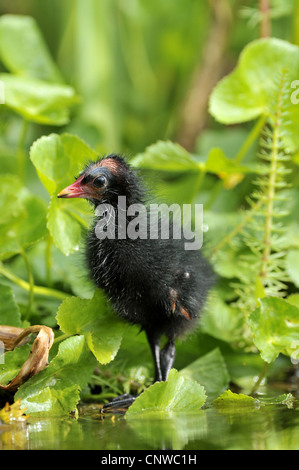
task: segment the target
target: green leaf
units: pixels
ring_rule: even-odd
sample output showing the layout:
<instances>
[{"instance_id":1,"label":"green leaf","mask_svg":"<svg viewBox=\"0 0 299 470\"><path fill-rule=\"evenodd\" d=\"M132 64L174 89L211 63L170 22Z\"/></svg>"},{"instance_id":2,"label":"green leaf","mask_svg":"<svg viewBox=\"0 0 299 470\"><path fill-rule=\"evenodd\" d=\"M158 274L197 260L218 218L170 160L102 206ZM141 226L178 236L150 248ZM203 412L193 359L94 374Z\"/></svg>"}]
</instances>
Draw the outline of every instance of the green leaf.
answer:
<instances>
[{"instance_id":1,"label":"green leaf","mask_svg":"<svg viewBox=\"0 0 299 470\"><path fill-rule=\"evenodd\" d=\"M67 414L74 410L79 400L79 392L82 387L86 386L95 366L95 361L86 346L84 336L75 336L65 340L60 344L58 352L56 356L45 369L31 378L24 384L19 389L15 396L16 399L20 398L22 405L30 415L49 416L59 416Z\"/></svg>"},{"instance_id":2,"label":"green leaf","mask_svg":"<svg viewBox=\"0 0 299 470\"><path fill-rule=\"evenodd\" d=\"M87 201L80 199L65 200L61 199L57 199L58 192L70 184L83 168L87 160L95 160L97 154L80 139L78 137L67 134L58 135L52 134L38 139L31 148L30 153L30 157L37 171L39 178L52 197L48 211L48 228L57 247L66 255L78 250L80 241L82 237L82 227L88 227L91 220L91 208Z\"/></svg>"},{"instance_id":3,"label":"green leaf","mask_svg":"<svg viewBox=\"0 0 299 470\"><path fill-rule=\"evenodd\" d=\"M145 152L134 157L131 161L132 165L138 168L160 171L182 172L187 171L199 171L199 164L185 149L178 144L168 141L158 141L158 142L146 148Z\"/></svg>"},{"instance_id":4,"label":"green leaf","mask_svg":"<svg viewBox=\"0 0 299 470\"><path fill-rule=\"evenodd\" d=\"M238 414L255 411L266 405L280 404L285 405L289 408L292 408L294 400L294 397L290 394L285 394L275 397L261 397L257 399L247 395L234 393L229 390L227 390L213 402L214 407L222 413L234 414Z\"/></svg>"},{"instance_id":5,"label":"green leaf","mask_svg":"<svg viewBox=\"0 0 299 470\"><path fill-rule=\"evenodd\" d=\"M290 84L299 77L299 47L282 40L273 38L254 41L246 46L240 56L237 66L233 72L219 82L211 94L210 103L210 112L215 119L224 124L234 124L249 121L261 115L270 116L272 111L273 99L277 94L278 80L283 71L287 71L287 79ZM299 145L299 136L297 131L299 120L299 106L290 106L288 119L290 123L282 125L283 130L291 132L285 135L285 140L290 150L295 150ZM289 85L289 103L291 103L291 96L294 91Z\"/></svg>"},{"instance_id":6,"label":"green leaf","mask_svg":"<svg viewBox=\"0 0 299 470\"><path fill-rule=\"evenodd\" d=\"M42 182L51 196L54 192L62 190L65 186L69 185L83 168L88 160L95 160L98 154L91 149L88 145L75 135L67 134L57 135L59 134L51 134L48 136L44 136L34 142L30 150L30 158L35 167Z\"/></svg>"},{"instance_id":7,"label":"green leaf","mask_svg":"<svg viewBox=\"0 0 299 470\"><path fill-rule=\"evenodd\" d=\"M31 349L31 345L27 344L16 348L12 351L6 351L4 360L1 364L0 369L0 381L1 385L7 385L13 378L17 376L26 360L28 359Z\"/></svg>"},{"instance_id":8,"label":"green leaf","mask_svg":"<svg viewBox=\"0 0 299 470\"><path fill-rule=\"evenodd\" d=\"M169 374L168 382L158 382L152 385L140 395L130 407L126 414L126 418L131 418L131 417L143 419L145 411L147 417L151 415L157 416L157 413L182 412L188 412L197 411L202 407L206 400L206 396L204 388L196 382L186 379L174 369L172 369Z\"/></svg>"},{"instance_id":9,"label":"green leaf","mask_svg":"<svg viewBox=\"0 0 299 470\"><path fill-rule=\"evenodd\" d=\"M97 290L92 299L82 299L77 297L73 297L65 299L59 308L56 319L62 331L68 334L80 334L85 336L90 349L101 364L106 364L114 359L118 351L120 346L125 325L113 312L102 290Z\"/></svg>"},{"instance_id":10,"label":"green leaf","mask_svg":"<svg viewBox=\"0 0 299 470\"><path fill-rule=\"evenodd\" d=\"M68 255L73 252L79 250L80 242L82 238L82 225L87 224L86 220L85 207L84 201L80 200L77 200L70 204L70 200L59 200L54 196L52 196L48 211L48 221L47 226L55 244L63 254ZM77 209L81 216L82 223L73 217L69 209L68 205L70 205L72 210Z\"/></svg>"},{"instance_id":11,"label":"green leaf","mask_svg":"<svg viewBox=\"0 0 299 470\"><path fill-rule=\"evenodd\" d=\"M15 253L15 230L19 227L21 222L25 219L25 213L22 198L22 194L23 188L21 182L13 175L2 175L1 180L0 205L1 214L0 229L0 258L2 259L10 256Z\"/></svg>"},{"instance_id":12,"label":"green leaf","mask_svg":"<svg viewBox=\"0 0 299 470\"><path fill-rule=\"evenodd\" d=\"M18 228L16 232L17 243L22 247L26 248L27 247L41 239L46 235L46 205L41 199L34 195L28 192L26 195L24 195L23 201L26 218Z\"/></svg>"},{"instance_id":13,"label":"green leaf","mask_svg":"<svg viewBox=\"0 0 299 470\"><path fill-rule=\"evenodd\" d=\"M260 306L249 316L249 323L253 336L253 340L257 348L260 350L263 360L269 363L273 362L281 352L290 356L294 351L294 344L299 341L299 308L282 299L274 297L260 299Z\"/></svg>"},{"instance_id":14,"label":"green leaf","mask_svg":"<svg viewBox=\"0 0 299 470\"><path fill-rule=\"evenodd\" d=\"M229 374L224 359L218 347L212 351L188 365L188 366L180 371L180 375L187 379L195 381L201 384L205 390L209 401L213 400L220 395L223 391L227 389L229 382Z\"/></svg>"},{"instance_id":15,"label":"green leaf","mask_svg":"<svg viewBox=\"0 0 299 470\"><path fill-rule=\"evenodd\" d=\"M4 285L0 285L0 325L7 325L17 327L21 327L21 315L18 307L11 287Z\"/></svg>"},{"instance_id":16,"label":"green leaf","mask_svg":"<svg viewBox=\"0 0 299 470\"><path fill-rule=\"evenodd\" d=\"M16 175L9 174L5 175L1 175L1 181L0 204L1 214L0 223L0 227L10 226L17 222L22 215L23 210L22 201L22 195L23 187L21 182Z\"/></svg>"},{"instance_id":17,"label":"green leaf","mask_svg":"<svg viewBox=\"0 0 299 470\"><path fill-rule=\"evenodd\" d=\"M289 276L291 280L295 285L297 287L299 287L299 250L289 250L286 257L286 269Z\"/></svg>"},{"instance_id":18,"label":"green leaf","mask_svg":"<svg viewBox=\"0 0 299 470\"><path fill-rule=\"evenodd\" d=\"M61 75L54 62L51 56L35 20L31 17L27 16L9 15L3 15L0 19L0 56L3 63L8 70L12 73L27 77L31 77L56 83L63 82Z\"/></svg>"},{"instance_id":19,"label":"green leaf","mask_svg":"<svg viewBox=\"0 0 299 470\"><path fill-rule=\"evenodd\" d=\"M209 307L202 317L202 330L203 332L223 341L230 343L235 341L239 341L242 337L243 314L232 306L227 304L219 295L215 295L210 303Z\"/></svg>"},{"instance_id":20,"label":"green leaf","mask_svg":"<svg viewBox=\"0 0 299 470\"><path fill-rule=\"evenodd\" d=\"M0 258L3 259L18 253L23 249L31 245L44 237L46 233L46 207L43 201L38 197L32 194L24 187L20 183L16 176L8 175L2 175L2 191L0 197L0 207L2 215L0 226Z\"/></svg>"},{"instance_id":21,"label":"green leaf","mask_svg":"<svg viewBox=\"0 0 299 470\"><path fill-rule=\"evenodd\" d=\"M146 174L146 179L152 190L154 190L156 195L160 199L179 204L190 203L194 198L198 189L198 179L201 174L203 164L199 162L180 145L169 141L159 141L145 149L144 153L136 155L133 159L130 160L131 165L139 169ZM152 173L154 175L151 182Z\"/></svg>"},{"instance_id":22,"label":"green leaf","mask_svg":"<svg viewBox=\"0 0 299 470\"><path fill-rule=\"evenodd\" d=\"M259 400L253 398L249 396L242 394L238 394L234 393L229 390L227 390L213 402L214 407L223 412L236 413L238 414L244 412L253 411L257 409L260 405Z\"/></svg>"},{"instance_id":23,"label":"green leaf","mask_svg":"<svg viewBox=\"0 0 299 470\"><path fill-rule=\"evenodd\" d=\"M234 173L246 173L251 172L250 168L236 164L233 160L229 159L220 148L212 148L209 153L208 158L205 164L205 170L208 172L217 174L221 173L225 173L229 174Z\"/></svg>"},{"instance_id":24,"label":"green leaf","mask_svg":"<svg viewBox=\"0 0 299 470\"><path fill-rule=\"evenodd\" d=\"M0 76L0 81L4 84L5 94L5 105L21 115L27 120L46 125L55 125L60 126L69 123L69 107L79 102L73 88L69 86L61 84L55 84L31 78L15 76L10 74L2 73Z\"/></svg>"},{"instance_id":25,"label":"green leaf","mask_svg":"<svg viewBox=\"0 0 299 470\"><path fill-rule=\"evenodd\" d=\"M293 294L289 296L286 300L293 305L294 305L299 308L299 293L297 294Z\"/></svg>"}]
</instances>

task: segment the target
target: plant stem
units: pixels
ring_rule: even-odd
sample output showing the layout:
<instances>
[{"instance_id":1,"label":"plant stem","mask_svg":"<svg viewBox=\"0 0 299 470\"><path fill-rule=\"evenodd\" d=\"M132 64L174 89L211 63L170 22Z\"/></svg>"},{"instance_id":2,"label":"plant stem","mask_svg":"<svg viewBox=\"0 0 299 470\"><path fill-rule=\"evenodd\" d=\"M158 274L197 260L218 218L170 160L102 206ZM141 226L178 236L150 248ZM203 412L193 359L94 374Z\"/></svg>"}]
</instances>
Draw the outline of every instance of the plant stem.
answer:
<instances>
[{"instance_id":1,"label":"plant stem","mask_svg":"<svg viewBox=\"0 0 299 470\"><path fill-rule=\"evenodd\" d=\"M250 148L259 137L262 130L265 124L266 119L263 114L257 121L253 127L245 141L236 155L233 160L235 163L240 164L245 157ZM209 199L205 205L205 209L208 210L212 207L214 203L224 186L225 180L221 179L216 184L211 192Z\"/></svg>"},{"instance_id":2,"label":"plant stem","mask_svg":"<svg viewBox=\"0 0 299 470\"><path fill-rule=\"evenodd\" d=\"M265 124L266 118L263 114L258 120L252 129L247 138L236 155L233 160L235 163L240 164L255 141L259 138L261 131L262 131Z\"/></svg>"},{"instance_id":3,"label":"plant stem","mask_svg":"<svg viewBox=\"0 0 299 470\"><path fill-rule=\"evenodd\" d=\"M271 161L269 178L269 182L267 186L266 202L266 218L265 223L264 244L259 275L264 285L268 274L272 242L271 241L272 236L273 216L275 194L278 164L279 144L279 137L280 131L283 100L282 96L285 74L284 74L281 81L280 90L278 97L277 107L274 122L272 153L271 154Z\"/></svg>"},{"instance_id":4,"label":"plant stem","mask_svg":"<svg viewBox=\"0 0 299 470\"><path fill-rule=\"evenodd\" d=\"M50 234L48 234L48 237L46 243L45 257L46 265L46 273L47 285L50 286L51 286L52 282L51 278L51 274L52 260L51 255L52 239Z\"/></svg>"},{"instance_id":5,"label":"plant stem","mask_svg":"<svg viewBox=\"0 0 299 470\"><path fill-rule=\"evenodd\" d=\"M67 293L53 289L48 288L46 287L33 285L33 290L34 294L51 297L61 300L63 300L70 296ZM0 274L1 274L8 279L16 284L23 289L27 291L30 291L30 283L18 277L0 265Z\"/></svg>"},{"instance_id":6,"label":"plant stem","mask_svg":"<svg viewBox=\"0 0 299 470\"><path fill-rule=\"evenodd\" d=\"M266 38L271 36L271 14L270 16L271 10L271 1L269 0L259 0L259 7L261 15L260 32L260 38Z\"/></svg>"},{"instance_id":7,"label":"plant stem","mask_svg":"<svg viewBox=\"0 0 299 470\"><path fill-rule=\"evenodd\" d=\"M25 165L26 161L25 156L25 151L24 149L25 145L25 141L28 128L28 121L25 119L23 119L21 130L19 137L17 149L18 174L20 179L24 182L25 178Z\"/></svg>"},{"instance_id":8,"label":"plant stem","mask_svg":"<svg viewBox=\"0 0 299 470\"><path fill-rule=\"evenodd\" d=\"M219 180L214 186L214 188L210 191L210 195L208 200L205 205L205 210L210 210L217 198L223 188L223 180Z\"/></svg>"},{"instance_id":9,"label":"plant stem","mask_svg":"<svg viewBox=\"0 0 299 470\"><path fill-rule=\"evenodd\" d=\"M238 233L240 233L247 224L252 218L253 217L255 212L260 209L264 202L261 198L253 205L251 209L247 211L246 215L243 219L227 236L223 238L219 244L212 250L212 255L214 255L233 239Z\"/></svg>"},{"instance_id":10,"label":"plant stem","mask_svg":"<svg viewBox=\"0 0 299 470\"><path fill-rule=\"evenodd\" d=\"M106 380L102 377L104 376L93 375L92 377L98 384L107 386L108 387L113 390L119 395L123 392L116 386L110 383L109 380Z\"/></svg>"},{"instance_id":11,"label":"plant stem","mask_svg":"<svg viewBox=\"0 0 299 470\"><path fill-rule=\"evenodd\" d=\"M206 171L205 169L200 169L199 172L199 174L196 181L192 198L192 203L194 203L194 201L197 195L204 180L205 179Z\"/></svg>"},{"instance_id":12,"label":"plant stem","mask_svg":"<svg viewBox=\"0 0 299 470\"><path fill-rule=\"evenodd\" d=\"M24 249L21 249L21 254L24 260L26 267L28 275L29 283L29 297L28 301L27 312L25 318L27 321L30 317L31 311L33 305L34 295L34 279L33 275L28 258Z\"/></svg>"},{"instance_id":13,"label":"plant stem","mask_svg":"<svg viewBox=\"0 0 299 470\"><path fill-rule=\"evenodd\" d=\"M252 389L250 394L251 396L255 394L255 393L258 389L262 382L265 377L269 367L270 363L266 362L265 362L262 370L260 375L259 375L258 379L255 383Z\"/></svg>"},{"instance_id":14,"label":"plant stem","mask_svg":"<svg viewBox=\"0 0 299 470\"><path fill-rule=\"evenodd\" d=\"M57 343L66 339L74 335L68 334L63 334L59 336L58 336L54 339L54 343Z\"/></svg>"},{"instance_id":15,"label":"plant stem","mask_svg":"<svg viewBox=\"0 0 299 470\"><path fill-rule=\"evenodd\" d=\"M295 9L293 17L294 23L294 40L293 42L297 45L299 45L299 1L295 2Z\"/></svg>"},{"instance_id":16,"label":"plant stem","mask_svg":"<svg viewBox=\"0 0 299 470\"><path fill-rule=\"evenodd\" d=\"M80 223L83 227L88 228L89 228L89 224L86 220L73 210L66 206L65 211L68 213Z\"/></svg>"}]
</instances>

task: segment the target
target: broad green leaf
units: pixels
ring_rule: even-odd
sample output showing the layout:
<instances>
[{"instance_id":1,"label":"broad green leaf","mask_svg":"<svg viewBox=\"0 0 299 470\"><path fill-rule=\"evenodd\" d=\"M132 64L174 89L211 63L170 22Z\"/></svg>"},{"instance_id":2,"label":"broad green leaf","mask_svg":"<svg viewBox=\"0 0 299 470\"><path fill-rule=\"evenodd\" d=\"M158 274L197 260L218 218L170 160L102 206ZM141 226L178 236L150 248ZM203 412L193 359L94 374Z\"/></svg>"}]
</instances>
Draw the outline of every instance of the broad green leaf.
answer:
<instances>
[{"instance_id":1,"label":"broad green leaf","mask_svg":"<svg viewBox=\"0 0 299 470\"><path fill-rule=\"evenodd\" d=\"M4 285L0 285L0 325L7 325L17 327L21 327L21 315L18 307L11 287Z\"/></svg>"},{"instance_id":2,"label":"broad green leaf","mask_svg":"<svg viewBox=\"0 0 299 470\"><path fill-rule=\"evenodd\" d=\"M10 257L15 254L20 253L23 248L26 248L44 237L46 233L46 208L43 202L34 196L29 196L27 201L24 201L24 220L21 216L19 222L9 227L0 228L0 259L5 259ZM33 211L35 207L37 211Z\"/></svg>"},{"instance_id":3,"label":"broad green leaf","mask_svg":"<svg viewBox=\"0 0 299 470\"><path fill-rule=\"evenodd\" d=\"M253 411L259 408L260 406L259 400L253 398L249 396L242 394L238 394L234 393L229 390L227 390L213 402L214 407L223 412L227 412L231 413L233 412L238 414L244 412Z\"/></svg>"},{"instance_id":4,"label":"broad green leaf","mask_svg":"<svg viewBox=\"0 0 299 470\"><path fill-rule=\"evenodd\" d=\"M22 197L23 187L21 182L16 175L9 174L5 175L1 175L0 207L1 210L0 227L11 226L19 220L22 215L23 210L22 201Z\"/></svg>"},{"instance_id":5,"label":"broad green leaf","mask_svg":"<svg viewBox=\"0 0 299 470\"><path fill-rule=\"evenodd\" d=\"M198 179L201 174L203 164L199 162L180 145L169 141L158 141L158 142L146 148L144 153L136 155L133 159L130 160L131 165L139 169L146 174L146 181L150 186L151 191L155 191L155 195L160 199L174 203L183 204L192 202L198 189ZM153 180L150 179L153 173Z\"/></svg>"},{"instance_id":6,"label":"broad green leaf","mask_svg":"<svg viewBox=\"0 0 299 470\"><path fill-rule=\"evenodd\" d=\"M16 232L25 218L25 214L23 202L22 200L23 188L21 183L15 175L2 175L1 180L0 205L1 214L0 229L0 259L11 256L17 252L16 241L15 236Z\"/></svg>"},{"instance_id":7,"label":"broad green leaf","mask_svg":"<svg viewBox=\"0 0 299 470\"><path fill-rule=\"evenodd\" d=\"M87 228L91 220L91 208L87 201L80 199L73 199L69 200L57 199L58 192L73 182L88 160L95 160L97 154L92 150L78 137L67 134L58 135L52 134L38 139L31 148L30 153L30 157L37 171L39 178L52 197L48 211L48 228L57 247L66 255L78 250L80 241L82 237L82 227Z\"/></svg>"},{"instance_id":8,"label":"broad green leaf","mask_svg":"<svg viewBox=\"0 0 299 470\"><path fill-rule=\"evenodd\" d=\"M299 294L293 294L289 296L286 300L293 305L297 306L299 309Z\"/></svg>"},{"instance_id":9,"label":"broad green leaf","mask_svg":"<svg viewBox=\"0 0 299 470\"><path fill-rule=\"evenodd\" d=\"M16 235L15 233L17 243L22 247L27 247L44 237L46 233L46 205L41 199L34 195L29 193L24 195L23 202L25 213L25 219L20 225L16 231Z\"/></svg>"},{"instance_id":10,"label":"broad green leaf","mask_svg":"<svg viewBox=\"0 0 299 470\"><path fill-rule=\"evenodd\" d=\"M213 295L207 309L202 318L202 331L216 338L229 343L239 341L242 337L243 313L238 311L237 309L226 303L224 301L219 295Z\"/></svg>"},{"instance_id":11,"label":"broad green leaf","mask_svg":"<svg viewBox=\"0 0 299 470\"><path fill-rule=\"evenodd\" d=\"M272 297L260 299L260 306L249 316L249 323L253 336L253 340L257 348L260 350L263 360L269 363L273 362L280 353L291 355L294 351L294 344L299 341L299 308L283 299Z\"/></svg>"},{"instance_id":12,"label":"broad green leaf","mask_svg":"<svg viewBox=\"0 0 299 470\"><path fill-rule=\"evenodd\" d=\"M290 250L287 255L286 260L286 269L289 276L291 280L295 285L297 287L299 287L299 250Z\"/></svg>"},{"instance_id":13,"label":"broad green leaf","mask_svg":"<svg viewBox=\"0 0 299 470\"><path fill-rule=\"evenodd\" d=\"M15 397L16 399L20 398L22 405L30 415L49 416L58 416L67 414L74 410L79 400L79 392L81 388L87 385L95 365L95 361L85 344L85 340L83 336L74 336L67 339L60 344L58 352L54 359L50 362L49 366L31 378L24 384L19 389Z\"/></svg>"},{"instance_id":14,"label":"broad green leaf","mask_svg":"<svg viewBox=\"0 0 299 470\"><path fill-rule=\"evenodd\" d=\"M178 144L168 141L158 141L158 142L146 148L145 152L136 156L131 160L131 164L137 168L143 170L151 170L157 172L162 177L161 186L158 190L164 199L166 193L168 199L177 202L178 195L184 195L183 203L192 202L198 191L198 183L203 171L219 175L225 177L230 174L240 174L253 172L257 169L243 166L237 164L225 156L224 152L219 148L213 148L209 153L205 162L203 158L193 156ZM157 178L155 178L154 184L157 191Z\"/></svg>"},{"instance_id":15,"label":"broad green leaf","mask_svg":"<svg viewBox=\"0 0 299 470\"><path fill-rule=\"evenodd\" d=\"M236 211L225 211L217 212L206 210L204 213L204 219L209 229L209 239L212 247L217 249L217 263L215 267L220 275L224 277L232 278L238 275L237 259L235 253L234 254L230 248L224 255L223 261L220 256L227 247L226 243L223 247L222 244L223 240L243 221L245 216ZM218 263L221 263L221 269L218 270ZM220 251L217 246L222 246Z\"/></svg>"},{"instance_id":16,"label":"broad green leaf","mask_svg":"<svg viewBox=\"0 0 299 470\"><path fill-rule=\"evenodd\" d=\"M221 148L225 155L232 160L237 156L244 143L249 137L251 130L244 127L246 126L225 127L216 128L206 128L199 136L196 146L196 153L200 155L208 155L212 148ZM246 161L245 165L255 159L257 148L257 143L253 144L248 151L244 160Z\"/></svg>"},{"instance_id":17,"label":"broad green leaf","mask_svg":"<svg viewBox=\"0 0 299 470\"><path fill-rule=\"evenodd\" d=\"M1 60L8 70L13 73L21 76L37 78L46 81L59 83L63 82L61 75L50 55L49 51L38 27L35 20L32 17L20 15L3 15L0 19L0 56Z\"/></svg>"},{"instance_id":18,"label":"broad green leaf","mask_svg":"<svg viewBox=\"0 0 299 470\"><path fill-rule=\"evenodd\" d=\"M27 344L16 348L12 351L7 351L4 358L3 365L1 362L0 371L0 381L1 385L7 385L13 378L17 376L20 370L27 359L28 359L32 345Z\"/></svg>"},{"instance_id":19,"label":"broad green leaf","mask_svg":"<svg viewBox=\"0 0 299 470\"><path fill-rule=\"evenodd\" d=\"M21 251L21 249L25 248L36 242L44 237L46 233L46 207L43 201L38 197L30 193L27 188L23 187L16 176L6 175L2 177L2 189L0 197L0 208L3 215L0 225L0 259L7 258Z\"/></svg>"},{"instance_id":20,"label":"broad green leaf","mask_svg":"<svg viewBox=\"0 0 299 470\"><path fill-rule=\"evenodd\" d=\"M219 174L224 173L228 174L235 173L246 173L251 172L250 168L236 164L233 160L229 159L220 148L213 148L209 153L208 158L205 164L205 170L212 173Z\"/></svg>"},{"instance_id":21,"label":"broad green leaf","mask_svg":"<svg viewBox=\"0 0 299 470\"><path fill-rule=\"evenodd\" d=\"M138 168L160 171L183 172L185 171L190 172L194 171L198 172L200 167L198 163L191 154L178 144L168 141L158 141L158 142L146 148L145 152L134 157L131 161L132 165Z\"/></svg>"},{"instance_id":22,"label":"broad green leaf","mask_svg":"<svg viewBox=\"0 0 299 470\"><path fill-rule=\"evenodd\" d=\"M257 276L256 281L255 298L257 302L258 300L259 299L265 297L266 295L265 289L262 281L260 277L261 276Z\"/></svg>"},{"instance_id":23,"label":"broad green leaf","mask_svg":"<svg viewBox=\"0 0 299 470\"><path fill-rule=\"evenodd\" d=\"M79 172L82 171L87 161L96 159L97 153L91 149L88 145L75 135L67 134L57 135L59 134L51 134L48 136L44 136L37 140L32 146L30 152L30 158L35 167L42 182L50 194L60 191L66 186L70 185L74 181L74 177L78 176Z\"/></svg>"},{"instance_id":24,"label":"broad green leaf","mask_svg":"<svg viewBox=\"0 0 299 470\"><path fill-rule=\"evenodd\" d=\"M80 398L80 387L76 384L74 384L62 379L55 383L55 387L45 384L36 387L36 392L32 391L29 396L22 390L17 395L21 400L22 406L26 407L26 412L33 416L59 416L66 415L75 410Z\"/></svg>"},{"instance_id":25,"label":"broad green leaf","mask_svg":"<svg viewBox=\"0 0 299 470\"><path fill-rule=\"evenodd\" d=\"M48 211L48 215L47 217L48 221L47 226L55 244L63 254L68 255L73 252L79 250L80 243L82 239L82 225L87 225L84 201L80 200L71 201L67 200L58 200L55 195L51 199ZM80 215L82 222L73 217L69 208L74 210L75 206Z\"/></svg>"},{"instance_id":26,"label":"broad green leaf","mask_svg":"<svg viewBox=\"0 0 299 470\"><path fill-rule=\"evenodd\" d=\"M69 107L77 103L78 99L73 88L69 86L61 84L55 84L31 78L16 76L10 74L2 73L0 76L0 81L4 84L5 94L5 105L21 115L27 120L46 125L55 125L60 126L69 123Z\"/></svg>"},{"instance_id":27,"label":"broad green leaf","mask_svg":"<svg viewBox=\"0 0 299 470\"><path fill-rule=\"evenodd\" d=\"M97 290L92 299L82 299L77 297L73 297L65 299L59 308L56 319L62 331L68 334L80 334L85 336L90 349L101 364L106 364L114 359L120 346L125 325L113 312L102 290Z\"/></svg>"},{"instance_id":28,"label":"broad green leaf","mask_svg":"<svg viewBox=\"0 0 299 470\"><path fill-rule=\"evenodd\" d=\"M42 137L36 141L35 141L30 150L30 158L38 173L39 178L49 193L52 194L56 191L58 185L62 190L66 178L71 176L69 169L71 165L70 161L71 155L67 154L62 142L62 137L56 134L50 134L52 135Z\"/></svg>"},{"instance_id":29,"label":"broad green leaf","mask_svg":"<svg viewBox=\"0 0 299 470\"><path fill-rule=\"evenodd\" d=\"M249 121L261 115L270 116L273 111L272 107L279 90L279 81L282 73L286 72L287 88L289 92L288 103L291 103L292 95L294 91L291 87L291 83L299 77L299 47L279 39L271 38L257 40L247 45L241 54L237 66L233 72L219 82L212 94L210 100L210 111L213 117L223 124L234 124ZM299 138L297 130L299 123L299 107L294 105L289 107L288 123L282 123L282 129L291 132L285 135L285 140L290 150L295 150L299 145Z\"/></svg>"},{"instance_id":30,"label":"broad green leaf","mask_svg":"<svg viewBox=\"0 0 299 470\"><path fill-rule=\"evenodd\" d=\"M126 415L127 418L131 417L143 419L145 411L149 417L151 412L155 417L159 411L159 414L173 412L190 412L199 411L205 402L206 396L204 388L196 382L186 379L174 369L172 369L169 374L168 382L158 382L152 385L140 395L130 407Z\"/></svg>"},{"instance_id":31,"label":"broad green leaf","mask_svg":"<svg viewBox=\"0 0 299 470\"><path fill-rule=\"evenodd\" d=\"M232 350L228 353L225 354L225 360L230 374L231 382L235 384L246 393L250 391L254 383L256 383L256 379L260 374L264 366L264 362L259 354L253 353L248 353L242 352L239 348L237 352ZM252 348L252 341L250 345Z\"/></svg>"},{"instance_id":32,"label":"broad green leaf","mask_svg":"<svg viewBox=\"0 0 299 470\"><path fill-rule=\"evenodd\" d=\"M179 372L185 378L198 382L204 387L209 401L213 400L220 395L223 391L227 389L229 382L229 375L223 356L218 348L193 362Z\"/></svg>"}]
</instances>

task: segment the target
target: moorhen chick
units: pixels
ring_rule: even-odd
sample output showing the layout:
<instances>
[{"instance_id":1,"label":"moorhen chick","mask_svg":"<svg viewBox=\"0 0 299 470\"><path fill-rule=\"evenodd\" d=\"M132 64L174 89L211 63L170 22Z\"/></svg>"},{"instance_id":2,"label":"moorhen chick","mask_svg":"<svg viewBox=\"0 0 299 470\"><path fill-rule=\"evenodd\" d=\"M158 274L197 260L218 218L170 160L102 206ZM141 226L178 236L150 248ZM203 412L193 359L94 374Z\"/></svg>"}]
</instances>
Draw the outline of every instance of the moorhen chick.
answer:
<instances>
[{"instance_id":1,"label":"moorhen chick","mask_svg":"<svg viewBox=\"0 0 299 470\"><path fill-rule=\"evenodd\" d=\"M153 356L155 368L155 381L166 381L175 359L175 340L184 333L194 327L207 298L208 293L213 284L213 275L211 267L199 250L185 250L184 238L175 237L165 238L161 236L161 224L158 223L158 231L150 230L150 214L146 205L147 193L141 179L135 170L119 155L111 154L97 161L88 163L75 182L60 192L58 198L84 198L90 201L97 209L94 223L89 232L86 243L86 258L89 272L96 286L105 290L119 316L132 324L138 324L145 331ZM113 400L104 409L128 407L134 400L134 396L126 395ZM134 224L135 229L129 234L130 223L134 222L132 215L132 208L147 208ZM168 340L165 346L160 350L161 337L165 335Z\"/></svg>"}]
</instances>

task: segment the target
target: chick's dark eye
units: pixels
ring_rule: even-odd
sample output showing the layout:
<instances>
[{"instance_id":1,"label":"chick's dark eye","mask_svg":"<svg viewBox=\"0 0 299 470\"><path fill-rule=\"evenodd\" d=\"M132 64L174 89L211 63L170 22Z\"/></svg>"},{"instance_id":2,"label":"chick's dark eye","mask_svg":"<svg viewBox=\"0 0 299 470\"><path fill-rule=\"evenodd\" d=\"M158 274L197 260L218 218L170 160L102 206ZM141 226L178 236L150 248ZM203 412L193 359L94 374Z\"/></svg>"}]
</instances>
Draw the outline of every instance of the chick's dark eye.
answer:
<instances>
[{"instance_id":1,"label":"chick's dark eye","mask_svg":"<svg viewBox=\"0 0 299 470\"><path fill-rule=\"evenodd\" d=\"M105 176L102 175L98 177L93 181L93 185L97 187L98 188L100 188L106 185L107 184L107 180Z\"/></svg>"}]
</instances>

